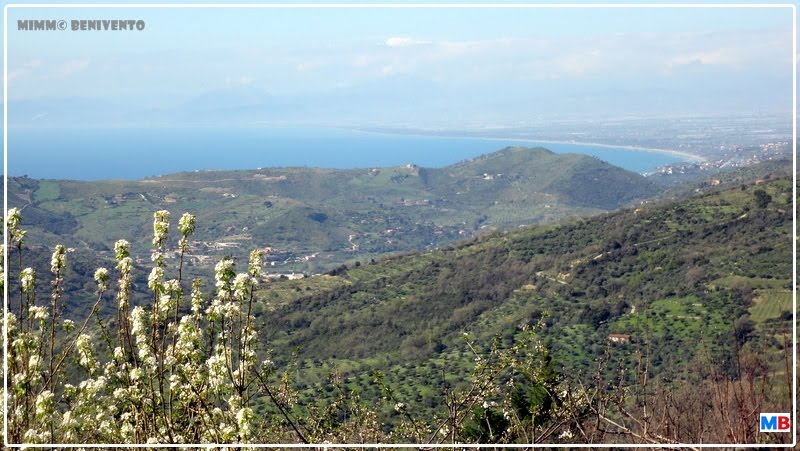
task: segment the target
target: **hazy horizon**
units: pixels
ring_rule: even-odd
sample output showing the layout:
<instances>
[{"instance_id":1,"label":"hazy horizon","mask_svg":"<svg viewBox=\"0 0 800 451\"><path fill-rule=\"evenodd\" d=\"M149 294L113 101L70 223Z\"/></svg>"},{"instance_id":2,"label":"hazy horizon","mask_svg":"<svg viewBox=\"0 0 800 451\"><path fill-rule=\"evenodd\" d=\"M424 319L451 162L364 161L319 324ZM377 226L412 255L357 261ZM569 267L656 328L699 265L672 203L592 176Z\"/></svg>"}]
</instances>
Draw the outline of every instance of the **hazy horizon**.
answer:
<instances>
[{"instance_id":1,"label":"hazy horizon","mask_svg":"<svg viewBox=\"0 0 800 451\"><path fill-rule=\"evenodd\" d=\"M8 9L8 93L10 126L167 126L191 123L214 124L403 124L417 127L428 123L465 124L514 124L576 117L663 116L686 114L779 114L791 111L792 73L792 10L788 8L340 8L170 9L134 8ZM143 20L146 27L140 31L73 31L72 20ZM65 20L67 30L19 31L17 20L57 20Z\"/></svg>"}]
</instances>

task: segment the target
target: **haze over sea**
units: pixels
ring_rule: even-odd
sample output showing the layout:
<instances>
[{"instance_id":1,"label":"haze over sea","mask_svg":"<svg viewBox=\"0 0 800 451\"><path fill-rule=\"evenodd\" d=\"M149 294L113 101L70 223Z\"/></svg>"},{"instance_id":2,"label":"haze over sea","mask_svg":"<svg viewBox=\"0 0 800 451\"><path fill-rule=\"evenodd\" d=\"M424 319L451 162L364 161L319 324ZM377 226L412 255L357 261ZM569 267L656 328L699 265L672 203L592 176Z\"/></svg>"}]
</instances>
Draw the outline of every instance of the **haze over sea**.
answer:
<instances>
[{"instance_id":1,"label":"haze over sea","mask_svg":"<svg viewBox=\"0 0 800 451\"><path fill-rule=\"evenodd\" d=\"M8 140L9 175L15 176L26 175L33 178L89 180L110 179L135 179L184 171L246 169L297 166L336 168L363 168L404 165L411 163L426 167L441 167L514 145L536 146L538 144L509 139L460 138L372 133L334 129L306 128L167 128L133 129L118 128L114 129L10 129ZM660 166L682 160L680 156L657 152L578 144L537 143L557 153L573 152L591 155L629 170L642 173L652 171Z\"/></svg>"}]
</instances>

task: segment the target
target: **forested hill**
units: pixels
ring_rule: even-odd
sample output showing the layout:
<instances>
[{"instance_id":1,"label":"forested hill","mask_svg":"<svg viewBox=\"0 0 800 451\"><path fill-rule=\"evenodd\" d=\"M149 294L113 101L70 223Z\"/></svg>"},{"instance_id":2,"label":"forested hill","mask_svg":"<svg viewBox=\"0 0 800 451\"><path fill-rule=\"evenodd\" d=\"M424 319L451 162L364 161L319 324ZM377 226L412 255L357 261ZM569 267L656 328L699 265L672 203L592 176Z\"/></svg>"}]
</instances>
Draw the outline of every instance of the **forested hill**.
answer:
<instances>
[{"instance_id":1,"label":"forested hill","mask_svg":"<svg viewBox=\"0 0 800 451\"><path fill-rule=\"evenodd\" d=\"M461 335L466 332L484 344L496 333L509 340L525 325L535 323L547 312L545 334L559 366L568 374L591 370L597 357L612 344L608 336L618 334L620 343L614 345L619 358L632 364L633 350L647 348L653 372L674 377L702 354L715 362L730 362L737 345L756 342L770 350L775 343L774 334L791 323L792 180L779 178L695 197L676 203L645 206L558 225L542 226L475 239L443 249L338 269L325 276L271 284L263 290L265 331L275 349L298 349L302 359L337 362L344 367L366 369L377 362L397 364L396 370L416 368L417 374L431 376L425 369L434 362L455 369L465 357Z\"/></svg>"},{"instance_id":2,"label":"forested hill","mask_svg":"<svg viewBox=\"0 0 800 451\"><path fill-rule=\"evenodd\" d=\"M548 195L559 204L605 210L615 209L633 201L654 195L657 191L653 184L640 175L619 168L592 157L574 154L556 154L544 148L509 147L500 151L440 169L420 169L420 176L429 190L443 197L457 193L466 194L468 203L477 207L490 208L501 203L518 203L521 207L537 205L537 196Z\"/></svg>"},{"instance_id":3,"label":"forested hill","mask_svg":"<svg viewBox=\"0 0 800 451\"><path fill-rule=\"evenodd\" d=\"M391 252L420 250L467 237L489 228L508 228L612 210L659 192L655 184L643 177L585 155L555 154L545 149L515 147L443 168L427 169L410 164L398 167L351 169L345 170L310 168L268 168L245 171L206 171L172 174L135 181L97 181L37 180L20 177L9 178L9 207L24 208L24 225L37 242L50 248L58 243L81 250L111 254L109 246L122 237L135 244L134 253L147 257L152 212L165 209L177 214L187 211L200 215L198 240L191 251L199 264L213 264L220 256L271 246L277 270L315 273L345 261L373 258Z\"/></svg>"}]
</instances>

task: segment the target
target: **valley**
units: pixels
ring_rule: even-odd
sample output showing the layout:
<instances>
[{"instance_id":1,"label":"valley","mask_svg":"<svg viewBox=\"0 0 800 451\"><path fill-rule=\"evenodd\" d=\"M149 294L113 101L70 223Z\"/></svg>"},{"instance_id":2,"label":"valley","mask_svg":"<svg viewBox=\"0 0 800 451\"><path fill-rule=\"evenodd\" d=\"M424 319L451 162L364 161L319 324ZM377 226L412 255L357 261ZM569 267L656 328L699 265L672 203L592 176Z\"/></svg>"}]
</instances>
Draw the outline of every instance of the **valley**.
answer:
<instances>
[{"instance_id":1,"label":"valley","mask_svg":"<svg viewBox=\"0 0 800 451\"><path fill-rule=\"evenodd\" d=\"M345 170L295 168L180 173L138 181L86 182L9 178L9 204L19 208L27 231L24 258L10 249L10 274L30 265L47 281L50 247L64 242L69 262L60 285L65 317L89 317L93 292L88 283L98 266L114 267L116 239L129 239L132 262L131 303L139 308L152 301L150 218L156 209L197 213L197 228L182 253L175 233L161 244L165 271L180 269L183 280L197 276L208 286L221 258L242 263L251 249L263 251L263 274L247 308L259 333L258 355L265 357L275 388L292 400L288 405L252 392L253 410L262 418L278 418L291 405L291 418L336 417L328 427L303 422L304 431L339 429L343 441L353 426L339 416L376 415L382 426L369 431L391 434L415 424L437 424L448 409L448 396L474 391L482 361L536 366L541 382L524 379L523 387L578 387L595 380L597 395L610 396L617 386L642 391L641 376L653 380L652 396L691 386L717 391L720 380L737 381L752 367L772 378L759 399L764 410L785 411L788 387L780 381L793 323L791 273L792 182L790 161L771 161L692 182L660 184L589 157L553 154L544 149L511 148L438 170L414 166ZM484 407L471 410L476 419L520 395L498 389L479 394ZM98 323L86 329L93 336L104 336L106 327L117 327L112 302L97 309ZM460 430L465 438L489 440L479 423L465 418ZM23 301L18 278L9 278L10 307L15 312ZM724 440L708 429L693 437L676 435L674 440ZM579 412L564 396L543 399L570 405L569 416ZM514 376L498 365L495 384ZM398 436L421 441L426 435L418 430ZM297 440L284 429L275 440ZM659 409L679 408L660 398ZM69 365L70 378L81 370ZM523 436L509 435L504 440L523 440ZM571 429L583 421L573 417ZM719 402L704 409L721 409Z\"/></svg>"}]
</instances>

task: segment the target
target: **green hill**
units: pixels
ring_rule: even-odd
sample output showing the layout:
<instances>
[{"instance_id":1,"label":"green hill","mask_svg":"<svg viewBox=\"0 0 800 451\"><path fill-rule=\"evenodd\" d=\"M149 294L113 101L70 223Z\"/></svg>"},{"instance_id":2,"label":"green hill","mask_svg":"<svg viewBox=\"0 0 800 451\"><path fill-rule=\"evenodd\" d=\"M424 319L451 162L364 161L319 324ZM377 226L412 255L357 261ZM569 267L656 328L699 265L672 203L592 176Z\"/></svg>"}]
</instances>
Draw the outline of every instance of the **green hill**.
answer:
<instances>
[{"instance_id":1,"label":"green hill","mask_svg":"<svg viewBox=\"0 0 800 451\"><path fill-rule=\"evenodd\" d=\"M433 251L392 258L372 264L341 268L321 277L273 283L262 292L264 330L279 356L298 349L303 374L315 374L316 369L338 367L347 375L367 374L376 368L389 374L403 374L397 385L421 405L431 401L441 368L456 374L468 367L469 358L460 335L466 332L479 343L489 343L496 333L509 343L524 327L547 315L544 335L563 375L591 374L598 359L609 349L620 366L633 369L637 351L648 350L652 375L684 381L705 376L691 367L699 360L709 360L735 373L733 354L744 345L767 355L777 352L791 323L791 238L792 216L791 179L781 178L690 198L680 202L645 206L553 226L538 226L511 233L497 233ZM354 389L372 390L357 379L351 380ZM622 344L609 341L610 334L624 335Z\"/></svg>"},{"instance_id":2,"label":"green hill","mask_svg":"<svg viewBox=\"0 0 800 451\"><path fill-rule=\"evenodd\" d=\"M492 208L497 200L533 207L540 204L542 196L549 196L558 203L580 207L608 210L612 210L635 200L655 194L656 190L642 176L616 167L591 157L571 154L556 154L542 148L509 147L498 152L467 161L439 170L430 171L428 186L443 197L450 192L468 193L475 197L468 202Z\"/></svg>"},{"instance_id":3,"label":"green hill","mask_svg":"<svg viewBox=\"0 0 800 451\"><path fill-rule=\"evenodd\" d=\"M655 194L658 188L644 177L610 165L592 157L516 147L440 169L429 169L412 166L341 170L309 168L274 168L245 171L209 171L174 174L137 181L104 181L92 182L9 178L9 205L24 208L25 225L40 244L50 247L57 242L90 253L100 252L101 258L111 257L109 245L121 237L139 245L133 252L145 259L149 251L150 214L163 208L177 214L189 210L203 217L198 234L205 240L193 243L194 264L204 266L227 254L244 255L248 249L271 247L276 271L320 272L348 261L366 261L389 252L404 252L430 248L477 234L483 229L508 228L612 210Z\"/></svg>"}]
</instances>

